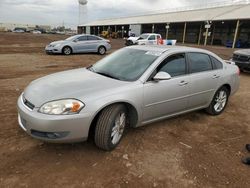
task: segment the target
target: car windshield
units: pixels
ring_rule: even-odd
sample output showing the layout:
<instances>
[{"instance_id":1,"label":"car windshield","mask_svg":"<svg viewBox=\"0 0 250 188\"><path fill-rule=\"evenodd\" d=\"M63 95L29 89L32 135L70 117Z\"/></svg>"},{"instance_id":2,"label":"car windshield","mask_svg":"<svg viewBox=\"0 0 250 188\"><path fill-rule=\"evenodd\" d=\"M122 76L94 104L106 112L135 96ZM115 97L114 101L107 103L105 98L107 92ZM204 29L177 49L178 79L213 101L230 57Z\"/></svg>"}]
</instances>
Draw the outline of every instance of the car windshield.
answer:
<instances>
[{"instance_id":1,"label":"car windshield","mask_svg":"<svg viewBox=\"0 0 250 188\"><path fill-rule=\"evenodd\" d=\"M139 36L138 40L143 39L147 39L149 35L147 34L143 34Z\"/></svg>"},{"instance_id":2,"label":"car windshield","mask_svg":"<svg viewBox=\"0 0 250 188\"><path fill-rule=\"evenodd\" d=\"M160 53L158 52L141 50L128 48L124 48L124 49L119 50L99 61L88 69L92 71L105 76L120 80L127 81L134 81L140 78L142 75L151 64L159 57Z\"/></svg>"},{"instance_id":3,"label":"car windshield","mask_svg":"<svg viewBox=\"0 0 250 188\"><path fill-rule=\"evenodd\" d=\"M74 40L77 36L72 36L66 39L64 40L69 41Z\"/></svg>"}]
</instances>

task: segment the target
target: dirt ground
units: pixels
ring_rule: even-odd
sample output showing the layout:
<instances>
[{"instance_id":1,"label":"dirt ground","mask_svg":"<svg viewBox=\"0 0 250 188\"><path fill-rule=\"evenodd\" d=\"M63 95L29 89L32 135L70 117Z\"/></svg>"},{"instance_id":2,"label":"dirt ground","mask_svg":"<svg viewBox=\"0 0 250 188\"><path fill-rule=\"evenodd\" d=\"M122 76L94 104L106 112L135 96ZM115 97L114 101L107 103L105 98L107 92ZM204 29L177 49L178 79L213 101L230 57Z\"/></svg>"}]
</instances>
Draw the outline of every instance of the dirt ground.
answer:
<instances>
[{"instance_id":1,"label":"dirt ground","mask_svg":"<svg viewBox=\"0 0 250 188\"><path fill-rule=\"evenodd\" d=\"M92 141L75 144L54 144L44 143L29 136L18 126L17 119L16 100L23 90L32 80L51 73L89 65L103 57L96 54L84 54L67 56L57 55L46 55L43 50L45 45L51 41L65 38L65 36L0 33L0 102L1 106L0 111L0 187L136 187L250 187L250 167L241 163L241 157L249 155L244 148L245 144L250 142L250 74L242 73L240 89L230 100L225 112L221 115L216 117L210 116L202 111L194 112L139 128L129 130L118 147L113 152L105 152L97 149ZM229 59L234 50L221 47L206 47L224 58ZM123 46L123 40L112 40L113 51Z\"/></svg>"}]
</instances>

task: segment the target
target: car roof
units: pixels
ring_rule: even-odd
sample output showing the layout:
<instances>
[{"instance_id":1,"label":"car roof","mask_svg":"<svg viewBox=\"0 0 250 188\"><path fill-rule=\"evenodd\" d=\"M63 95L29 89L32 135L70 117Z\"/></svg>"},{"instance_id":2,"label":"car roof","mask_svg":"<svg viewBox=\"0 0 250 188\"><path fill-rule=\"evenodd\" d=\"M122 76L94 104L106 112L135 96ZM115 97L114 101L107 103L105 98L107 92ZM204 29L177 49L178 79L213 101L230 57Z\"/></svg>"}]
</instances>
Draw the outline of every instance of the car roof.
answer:
<instances>
[{"instance_id":1,"label":"car roof","mask_svg":"<svg viewBox=\"0 0 250 188\"><path fill-rule=\"evenodd\" d=\"M74 35L74 37L87 36L94 36L98 37L99 36L88 34L76 34L78 35Z\"/></svg>"},{"instance_id":2,"label":"car roof","mask_svg":"<svg viewBox=\"0 0 250 188\"><path fill-rule=\"evenodd\" d=\"M144 33L140 35L145 35L143 34L148 35L161 35L157 33Z\"/></svg>"},{"instance_id":3,"label":"car roof","mask_svg":"<svg viewBox=\"0 0 250 188\"><path fill-rule=\"evenodd\" d=\"M171 52L180 52L178 51L187 52L198 52L203 53L212 54L212 53L208 51L203 49L190 47L182 46L178 46L162 45L137 45L133 46L126 47L128 48L137 49L139 50L152 51L160 53L163 53L168 51Z\"/></svg>"}]
</instances>

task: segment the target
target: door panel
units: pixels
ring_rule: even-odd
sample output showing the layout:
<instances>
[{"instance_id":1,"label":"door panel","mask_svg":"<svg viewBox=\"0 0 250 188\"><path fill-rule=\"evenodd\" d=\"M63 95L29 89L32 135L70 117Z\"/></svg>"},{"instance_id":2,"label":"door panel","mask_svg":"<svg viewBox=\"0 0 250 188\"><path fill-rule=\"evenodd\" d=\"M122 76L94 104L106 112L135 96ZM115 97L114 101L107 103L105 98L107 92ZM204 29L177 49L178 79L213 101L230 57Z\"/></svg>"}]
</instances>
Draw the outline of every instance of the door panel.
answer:
<instances>
[{"instance_id":1,"label":"door panel","mask_svg":"<svg viewBox=\"0 0 250 188\"><path fill-rule=\"evenodd\" d=\"M197 73L190 75L190 93L189 104L189 108L196 108L201 107L209 103L210 103L211 100L214 94L217 87L216 75L216 71L209 71L205 72Z\"/></svg>"},{"instance_id":2,"label":"door panel","mask_svg":"<svg viewBox=\"0 0 250 188\"><path fill-rule=\"evenodd\" d=\"M97 51L98 41L94 40L93 41L89 41L88 45L90 46L88 46L90 51L92 52L96 52Z\"/></svg>"},{"instance_id":3,"label":"door panel","mask_svg":"<svg viewBox=\"0 0 250 188\"><path fill-rule=\"evenodd\" d=\"M188 53L189 66L190 76L190 94L189 103L188 105L190 109L195 108L203 107L209 104L217 88L218 82L221 75L220 76L220 71L216 70L213 70L213 68L211 60L209 56L210 55L208 55L204 53L200 53L192 52L193 53Z\"/></svg>"},{"instance_id":4,"label":"door panel","mask_svg":"<svg viewBox=\"0 0 250 188\"><path fill-rule=\"evenodd\" d=\"M144 85L144 104L143 117L143 121L147 121L164 116L173 114L187 109L189 90L189 76L185 75L185 76L180 77L158 82L149 82Z\"/></svg>"},{"instance_id":5,"label":"door panel","mask_svg":"<svg viewBox=\"0 0 250 188\"><path fill-rule=\"evenodd\" d=\"M84 52L88 51L88 41L78 41L76 44L77 52Z\"/></svg>"}]
</instances>

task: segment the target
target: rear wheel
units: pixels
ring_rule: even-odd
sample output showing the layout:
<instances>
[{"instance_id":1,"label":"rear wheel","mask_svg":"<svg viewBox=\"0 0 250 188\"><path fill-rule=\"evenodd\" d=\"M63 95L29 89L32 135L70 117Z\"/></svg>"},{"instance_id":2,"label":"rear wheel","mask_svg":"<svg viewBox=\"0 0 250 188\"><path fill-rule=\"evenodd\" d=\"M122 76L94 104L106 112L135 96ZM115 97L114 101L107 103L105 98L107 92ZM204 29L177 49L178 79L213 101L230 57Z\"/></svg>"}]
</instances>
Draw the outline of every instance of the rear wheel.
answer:
<instances>
[{"instance_id":1,"label":"rear wheel","mask_svg":"<svg viewBox=\"0 0 250 188\"><path fill-rule=\"evenodd\" d=\"M100 46L98 49L98 53L101 55L104 55L106 52L106 48L104 46Z\"/></svg>"},{"instance_id":2,"label":"rear wheel","mask_svg":"<svg viewBox=\"0 0 250 188\"><path fill-rule=\"evenodd\" d=\"M118 105L113 105L106 108L102 111L97 121L96 127L95 130L95 144L100 148L104 150L109 151L115 148L119 143L120 142L124 132L127 122L127 110L125 106L121 104L116 104Z\"/></svg>"},{"instance_id":3,"label":"rear wheel","mask_svg":"<svg viewBox=\"0 0 250 188\"><path fill-rule=\"evenodd\" d=\"M72 53L72 49L68 46L65 46L62 50L63 54L66 55L70 55Z\"/></svg>"},{"instance_id":4,"label":"rear wheel","mask_svg":"<svg viewBox=\"0 0 250 188\"><path fill-rule=\"evenodd\" d=\"M209 106L206 110L209 114L213 115L217 115L221 114L224 110L227 104L229 96L229 92L227 88L224 86L222 87L218 90L217 91L214 96L212 101Z\"/></svg>"}]
</instances>

